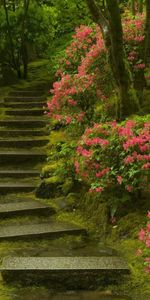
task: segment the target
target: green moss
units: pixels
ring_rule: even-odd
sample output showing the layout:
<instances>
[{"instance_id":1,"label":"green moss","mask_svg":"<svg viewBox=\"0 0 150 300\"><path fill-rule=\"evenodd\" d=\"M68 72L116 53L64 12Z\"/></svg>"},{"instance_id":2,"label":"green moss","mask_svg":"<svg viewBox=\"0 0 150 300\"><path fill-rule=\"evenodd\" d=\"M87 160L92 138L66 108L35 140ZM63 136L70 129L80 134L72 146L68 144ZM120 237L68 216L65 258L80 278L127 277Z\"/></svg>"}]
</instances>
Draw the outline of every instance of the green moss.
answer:
<instances>
[{"instance_id":1,"label":"green moss","mask_svg":"<svg viewBox=\"0 0 150 300\"><path fill-rule=\"evenodd\" d=\"M63 160L58 160L60 161L50 162L43 167L42 170L42 174L45 176L49 176L47 175L51 176L57 172L58 168L63 168Z\"/></svg>"},{"instance_id":2,"label":"green moss","mask_svg":"<svg viewBox=\"0 0 150 300\"><path fill-rule=\"evenodd\" d=\"M64 195L66 195L73 190L74 183L72 178L70 177L68 178L67 178L62 186L62 191Z\"/></svg>"},{"instance_id":3,"label":"green moss","mask_svg":"<svg viewBox=\"0 0 150 300\"><path fill-rule=\"evenodd\" d=\"M45 184L48 185L55 185L61 183L62 183L62 179L58 176L52 176L52 177L45 179Z\"/></svg>"},{"instance_id":4,"label":"green moss","mask_svg":"<svg viewBox=\"0 0 150 300\"><path fill-rule=\"evenodd\" d=\"M68 223L70 223L76 225L80 227L87 228L87 224L86 220L82 217L84 216L79 212L81 211L65 212L61 211L60 214L57 215L57 219L58 221L62 221Z\"/></svg>"},{"instance_id":5,"label":"green moss","mask_svg":"<svg viewBox=\"0 0 150 300\"><path fill-rule=\"evenodd\" d=\"M66 141L66 134L64 130L61 130L57 131L52 131L50 135L50 141L49 146L54 145L55 145L59 142L63 142Z\"/></svg>"}]
</instances>

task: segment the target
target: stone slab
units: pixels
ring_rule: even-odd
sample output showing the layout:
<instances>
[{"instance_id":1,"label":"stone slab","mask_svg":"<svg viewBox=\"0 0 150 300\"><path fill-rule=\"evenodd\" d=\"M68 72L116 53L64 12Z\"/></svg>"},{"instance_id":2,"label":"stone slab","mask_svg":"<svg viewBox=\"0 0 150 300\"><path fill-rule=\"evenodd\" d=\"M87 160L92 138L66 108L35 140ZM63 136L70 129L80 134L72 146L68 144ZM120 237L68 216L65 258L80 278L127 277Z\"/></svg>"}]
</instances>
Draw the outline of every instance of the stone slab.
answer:
<instances>
[{"instance_id":1,"label":"stone slab","mask_svg":"<svg viewBox=\"0 0 150 300\"><path fill-rule=\"evenodd\" d=\"M0 218L10 217L35 214L42 215L47 215L54 214L55 212L54 208L48 206L38 201L27 201L25 202L16 202L0 204Z\"/></svg>"},{"instance_id":2,"label":"stone slab","mask_svg":"<svg viewBox=\"0 0 150 300\"><path fill-rule=\"evenodd\" d=\"M30 108L45 107L46 105L46 101L39 102L35 102L36 101L32 102L13 102L5 103L4 106L10 108L10 107L13 108L19 108L17 109L22 108Z\"/></svg>"},{"instance_id":3,"label":"stone slab","mask_svg":"<svg viewBox=\"0 0 150 300\"><path fill-rule=\"evenodd\" d=\"M1 194L4 194L18 192L29 192L34 191L37 187L38 186L37 183L32 183L33 184L27 183L18 183L14 182L2 183L1 181L0 186L0 190ZM31 181L33 182L33 180Z\"/></svg>"},{"instance_id":4,"label":"stone slab","mask_svg":"<svg viewBox=\"0 0 150 300\"><path fill-rule=\"evenodd\" d=\"M4 126L19 127L37 127L35 128L40 127L45 127L46 123L47 123L46 120L42 119L38 119L38 116L36 119L36 116L34 119L32 118L29 119L25 118L16 119L18 118L13 119L10 119L0 120L0 126Z\"/></svg>"},{"instance_id":5,"label":"stone slab","mask_svg":"<svg viewBox=\"0 0 150 300\"><path fill-rule=\"evenodd\" d=\"M43 155L46 159L46 153L44 152L32 151L26 150L22 151L24 150L16 150L14 151L0 151L0 156L2 157L9 156L13 157L14 156L25 156L29 157L27 156L33 157L33 158L38 156L39 157L43 157Z\"/></svg>"},{"instance_id":6,"label":"stone slab","mask_svg":"<svg viewBox=\"0 0 150 300\"><path fill-rule=\"evenodd\" d=\"M43 115L45 110L42 108L38 108L40 109L8 109L5 111L6 115L11 116L38 116Z\"/></svg>"},{"instance_id":7,"label":"stone slab","mask_svg":"<svg viewBox=\"0 0 150 300\"><path fill-rule=\"evenodd\" d=\"M0 139L0 147L12 147L10 148L15 147L15 148L22 147L30 147L45 146L49 141L49 139L47 138L35 138L31 139L31 138L29 139L25 138L21 140L21 139L12 138L14 139L9 138L11 139Z\"/></svg>"},{"instance_id":8,"label":"stone slab","mask_svg":"<svg viewBox=\"0 0 150 300\"><path fill-rule=\"evenodd\" d=\"M19 170L19 169L17 170L13 169L15 170L11 169L13 170L8 170L4 169L6 170L0 170L0 178L3 178L4 176L7 177L21 178L30 177L38 177L40 176L40 172L37 170Z\"/></svg>"},{"instance_id":9,"label":"stone slab","mask_svg":"<svg viewBox=\"0 0 150 300\"><path fill-rule=\"evenodd\" d=\"M129 273L128 267L124 260L119 257L94 257L89 257L17 257L5 258L0 269L2 272L3 279L9 282L12 281L22 282L24 285L33 283L40 284L47 284L49 288L57 289L57 292L59 289L68 290L85 290L90 289L94 290L101 286L106 286L112 284L118 284L119 280L123 279L122 276Z\"/></svg>"},{"instance_id":10,"label":"stone slab","mask_svg":"<svg viewBox=\"0 0 150 300\"><path fill-rule=\"evenodd\" d=\"M11 137L15 136L13 137L20 136L41 136L45 135L45 136L49 133L45 130L47 129L39 130L41 129L37 130L27 129L29 130L24 129L20 130L22 129L19 130L15 129L11 130L13 129L9 129L9 131L5 129L1 130L3 129L0 129L0 137L6 137L11 136L9 137L13 136Z\"/></svg>"},{"instance_id":11,"label":"stone slab","mask_svg":"<svg viewBox=\"0 0 150 300\"><path fill-rule=\"evenodd\" d=\"M44 238L55 238L61 236L65 234L70 235L86 234L86 230L82 228L76 226L65 224L67 223L49 222L51 223L34 224L14 226L1 226L0 229L0 241L5 240L13 240L24 239L28 239L39 238L37 239Z\"/></svg>"},{"instance_id":12,"label":"stone slab","mask_svg":"<svg viewBox=\"0 0 150 300\"><path fill-rule=\"evenodd\" d=\"M2 266L0 270L34 270L53 271L51 272L57 271L74 270L78 271L83 270L87 271L88 270L96 271L97 270L103 271L104 270L113 270L117 271L118 270L122 270L129 271L129 269L126 262L120 257L116 256L108 257L95 257L89 256L91 257L15 257L5 258L3 261Z\"/></svg>"},{"instance_id":13,"label":"stone slab","mask_svg":"<svg viewBox=\"0 0 150 300\"><path fill-rule=\"evenodd\" d=\"M40 96L44 94L46 92L43 90L37 90L39 91L35 90L15 90L17 91L13 91L9 93L9 96L37 96L41 95Z\"/></svg>"},{"instance_id":14,"label":"stone slab","mask_svg":"<svg viewBox=\"0 0 150 300\"><path fill-rule=\"evenodd\" d=\"M36 97L38 96L10 96L4 99L6 103L7 101L7 103L9 102L13 102L11 101L15 102L19 102L22 101L20 102L33 101L31 102L35 101L36 102L41 101L46 99L46 97L44 96Z\"/></svg>"}]
</instances>

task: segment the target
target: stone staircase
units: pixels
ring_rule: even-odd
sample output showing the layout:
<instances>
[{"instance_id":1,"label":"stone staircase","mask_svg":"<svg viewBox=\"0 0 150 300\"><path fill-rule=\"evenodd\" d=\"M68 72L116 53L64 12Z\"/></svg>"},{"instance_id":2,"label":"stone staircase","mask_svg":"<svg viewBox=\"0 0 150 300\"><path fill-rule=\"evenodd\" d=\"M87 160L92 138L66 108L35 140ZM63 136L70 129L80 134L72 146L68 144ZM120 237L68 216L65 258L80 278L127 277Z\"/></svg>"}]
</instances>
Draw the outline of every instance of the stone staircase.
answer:
<instances>
[{"instance_id":1,"label":"stone staircase","mask_svg":"<svg viewBox=\"0 0 150 300\"><path fill-rule=\"evenodd\" d=\"M129 271L125 261L115 254L109 255L108 251L101 252L99 248L93 247L89 249L86 229L66 222L60 222L57 218L56 209L52 206L41 200L35 199L34 193L40 182L40 174L42 162L46 159L46 150L45 146L49 140L49 134L46 127L47 123L47 118L43 115L44 111L43 107L46 103L46 96L43 89L37 90L35 86L35 90L26 89L13 91L3 102L3 106L5 109L5 115L4 119L0 120L0 194L0 243L9 243L9 249L2 256L2 263L0 268L4 281L9 282L9 281L22 282L23 284L44 284L48 283L49 287L55 287L59 289L95 289L104 283L117 281L121 274L127 274ZM21 247L13 251L15 243L21 243ZM77 250L69 245L72 243L78 244ZM68 251L68 244L71 250ZM26 243L28 243L28 247L26 249ZM102 299L98 297L94 299Z\"/></svg>"}]
</instances>

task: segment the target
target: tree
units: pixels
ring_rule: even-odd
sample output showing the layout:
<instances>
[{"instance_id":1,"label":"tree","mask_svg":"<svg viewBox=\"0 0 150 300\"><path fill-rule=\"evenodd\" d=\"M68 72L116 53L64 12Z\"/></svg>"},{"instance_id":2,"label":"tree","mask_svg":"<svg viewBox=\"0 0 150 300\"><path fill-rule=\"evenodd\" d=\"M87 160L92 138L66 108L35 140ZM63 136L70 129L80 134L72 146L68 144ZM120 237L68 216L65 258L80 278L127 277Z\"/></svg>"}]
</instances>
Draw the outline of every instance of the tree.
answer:
<instances>
[{"instance_id":1,"label":"tree","mask_svg":"<svg viewBox=\"0 0 150 300\"><path fill-rule=\"evenodd\" d=\"M14 0L13 1L7 0L2 0L0 7L0 28L1 34L0 53L0 57L4 57L3 58L1 63L8 66L13 69L17 72L18 78L24 77L25 79L27 76L28 62L30 58L30 52L34 52L37 57L44 55L51 44L55 34L56 30L57 20L58 16L56 10L54 6L50 6L44 5L35 0L20 0L22 1ZM22 70L21 66L23 66L23 75Z\"/></svg>"},{"instance_id":2,"label":"tree","mask_svg":"<svg viewBox=\"0 0 150 300\"><path fill-rule=\"evenodd\" d=\"M145 36L146 36L145 41L145 54L144 52L145 59L145 63L146 67L148 67L150 63L150 1L148 0L146 0L146 21Z\"/></svg>"},{"instance_id":3,"label":"tree","mask_svg":"<svg viewBox=\"0 0 150 300\"><path fill-rule=\"evenodd\" d=\"M105 16L101 9L98 5L94 0L87 0L88 5L92 15L94 19L100 26L102 30L106 45L107 49L108 49L109 53L110 62L112 70L116 83L118 90L119 95L118 106L118 119L123 119L129 115L138 111L139 107L138 99L136 93L133 86L132 79L130 75L129 68L127 63L123 46L123 33L120 12L119 6L117 0L112 1L110 0L106 0L106 4L105 9L107 9L107 16Z\"/></svg>"}]
</instances>

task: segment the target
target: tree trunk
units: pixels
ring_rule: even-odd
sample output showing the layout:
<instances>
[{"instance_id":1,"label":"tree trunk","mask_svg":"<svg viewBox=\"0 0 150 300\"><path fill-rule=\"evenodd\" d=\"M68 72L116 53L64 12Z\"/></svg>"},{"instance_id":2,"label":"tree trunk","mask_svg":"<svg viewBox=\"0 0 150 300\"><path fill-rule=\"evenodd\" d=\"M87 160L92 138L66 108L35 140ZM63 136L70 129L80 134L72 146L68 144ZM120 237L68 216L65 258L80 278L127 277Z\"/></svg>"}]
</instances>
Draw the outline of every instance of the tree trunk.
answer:
<instances>
[{"instance_id":1,"label":"tree trunk","mask_svg":"<svg viewBox=\"0 0 150 300\"><path fill-rule=\"evenodd\" d=\"M6 0L3 0L3 4L5 12L7 27L9 41L11 56L13 65L15 69L17 69L16 66L16 64L14 52L14 48L12 36L11 29L9 22L9 19L7 7Z\"/></svg>"},{"instance_id":2,"label":"tree trunk","mask_svg":"<svg viewBox=\"0 0 150 300\"><path fill-rule=\"evenodd\" d=\"M135 16L136 12L135 7L135 0L130 0L131 11L133 16Z\"/></svg>"},{"instance_id":3,"label":"tree trunk","mask_svg":"<svg viewBox=\"0 0 150 300\"><path fill-rule=\"evenodd\" d=\"M95 2L94 0L86 0L87 2L87 4L92 15L94 21L100 26L104 39L106 39L106 37L108 34L108 22L104 15L103 14L100 8Z\"/></svg>"},{"instance_id":4,"label":"tree trunk","mask_svg":"<svg viewBox=\"0 0 150 300\"><path fill-rule=\"evenodd\" d=\"M145 35L145 56L144 54L145 58L145 63L146 67L148 67L150 63L150 0L146 0L146 20Z\"/></svg>"},{"instance_id":5,"label":"tree trunk","mask_svg":"<svg viewBox=\"0 0 150 300\"><path fill-rule=\"evenodd\" d=\"M24 0L24 14L22 23L22 27L21 42L21 53L24 70L24 73L23 76L25 80L27 78L28 70L28 52L26 42L25 30L26 28L27 17L30 1L31 0Z\"/></svg>"},{"instance_id":6,"label":"tree trunk","mask_svg":"<svg viewBox=\"0 0 150 300\"><path fill-rule=\"evenodd\" d=\"M118 2L117 0L111 1L113 0L106 0L107 7L108 11L109 23L109 28L111 43L111 49L114 68L113 69L113 73L115 69L115 76L117 84L120 99L118 105L118 119L122 120L123 119L133 113L135 113L139 110L139 106L138 99L131 80L127 62L125 59L125 57L123 45L123 33L120 12Z\"/></svg>"},{"instance_id":7,"label":"tree trunk","mask_svg":"<svg viewBox=\"0 0 150 300\"><path fill-rule=\"evenodd\" d=\"M143 12L143 0L139 0L138 7L138 11L141 15Z\"/></svg>"}]
</instances>

